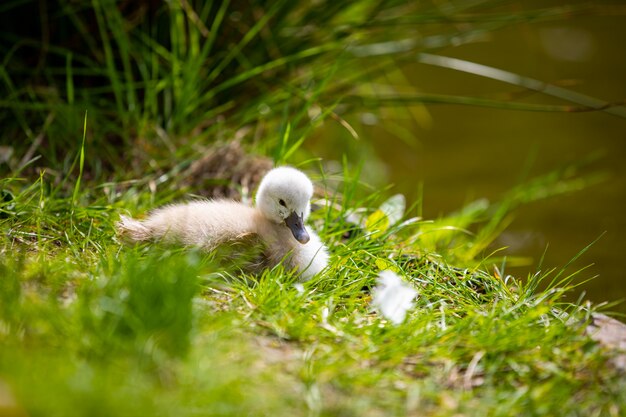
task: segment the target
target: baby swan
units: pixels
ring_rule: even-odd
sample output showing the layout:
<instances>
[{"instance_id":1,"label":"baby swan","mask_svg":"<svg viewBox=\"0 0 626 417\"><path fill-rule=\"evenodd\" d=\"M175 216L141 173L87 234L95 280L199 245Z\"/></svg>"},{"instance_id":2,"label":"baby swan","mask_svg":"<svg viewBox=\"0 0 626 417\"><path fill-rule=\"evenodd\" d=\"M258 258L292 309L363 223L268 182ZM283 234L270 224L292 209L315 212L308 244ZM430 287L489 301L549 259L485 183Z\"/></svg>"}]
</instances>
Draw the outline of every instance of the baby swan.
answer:
<instances>
[{"instance_id":1,"label":"baby swan","mask_svg":"<svg viewBox=\"0 0 626 417\"><path fill-rule=\"evenodd\" d=\"M317 235L304 224L310 213L310 202L313 192L313 185L309 178L299 170L289 167L279 167L269 171L261 181L256 197L256 207L251 207L231 200L206 200L166 206L155 210L145 219L140 221L123 216L117 224L118 234L123 238L132 242L153 241L157 240L170 243L201 247L207 250L212 250L224 244L241 240L254 235L258 236L264 246L264 254L272 267L283 261L287 269L296 269L304 280L309 279L324 269L328 262L328 251Z\"/></svg>"}]
</instances>

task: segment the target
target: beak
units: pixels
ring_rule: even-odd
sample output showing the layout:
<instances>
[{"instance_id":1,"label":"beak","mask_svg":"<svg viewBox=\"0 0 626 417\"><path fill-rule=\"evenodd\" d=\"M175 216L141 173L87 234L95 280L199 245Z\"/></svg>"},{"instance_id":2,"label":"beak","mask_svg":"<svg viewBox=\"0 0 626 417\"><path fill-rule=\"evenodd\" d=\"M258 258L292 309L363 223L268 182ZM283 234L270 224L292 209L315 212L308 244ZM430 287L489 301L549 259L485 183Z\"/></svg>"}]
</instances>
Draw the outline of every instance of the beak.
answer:
<instances>
[{"instance_id":1,"label":"beak","mask_svg":"<svg viewBox=\"0 0 626 417\"><path fill-rule=\"evenodd\" d=\"M310 238L304 226L303 220L303 216L298 216L296 212L292 212L285 220L285 224L289 227L295 239L299 242L303 244L307 243L310 239Z\"/></svg>"}]
</instances>

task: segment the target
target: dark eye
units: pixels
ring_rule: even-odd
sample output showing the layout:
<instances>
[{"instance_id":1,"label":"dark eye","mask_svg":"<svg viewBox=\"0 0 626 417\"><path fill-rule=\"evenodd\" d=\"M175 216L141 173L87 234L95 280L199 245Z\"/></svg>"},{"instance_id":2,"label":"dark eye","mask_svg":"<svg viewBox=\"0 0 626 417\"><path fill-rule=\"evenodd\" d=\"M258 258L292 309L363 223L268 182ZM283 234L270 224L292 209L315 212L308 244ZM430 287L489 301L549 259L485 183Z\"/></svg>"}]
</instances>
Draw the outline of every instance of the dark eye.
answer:
<instances>
[{"instance_id":1,"label":"dark eye","mask_svg":"<svg viewBox=\"0 0 626 417\"><path fill-rule=\"evenodd\" d=\"M279 199L279 204L284 207L286 207L286 204L284 200L283 199Z\"/></svg>"}]
</instances>

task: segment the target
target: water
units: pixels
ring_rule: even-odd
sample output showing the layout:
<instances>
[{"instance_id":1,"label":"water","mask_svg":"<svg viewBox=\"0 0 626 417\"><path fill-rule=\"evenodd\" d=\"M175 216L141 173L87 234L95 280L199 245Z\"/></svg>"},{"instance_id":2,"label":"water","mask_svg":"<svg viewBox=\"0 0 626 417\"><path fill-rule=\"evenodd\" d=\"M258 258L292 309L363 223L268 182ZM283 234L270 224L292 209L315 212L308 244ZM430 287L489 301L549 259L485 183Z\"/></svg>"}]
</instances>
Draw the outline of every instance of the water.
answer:
<instances>
[{"instance_id":1,"label":"water","mask_svg":"<svg viewBox=\"0 0 626 417\"><path fill-rule=\"evenodd\" d=\"M529 166L531 175L538 175L598 153L603 156L587 168L587 172L600 171L610 174L608 180L583 191L530 204L517 211L515 221L496 245L509 247L508 254L531 257L534 263L524 268L509 269L509 273L522 277L537 269L536 263L548 246L542 269L563 266L588 244L603 235L573 266L572 270L591 264L576 280L598 276L569 295L574 300L584 291L584 298L596 303L626 299L626 275L623 260L626 254L626 166L626 120L603 113L546 113L515 111L448 105L432 105L425 108L414 107L411 120L397 110L377 115L381 122L370 127L372 116L348 119L372 145L374 154L384 163L385 181L396 184L394 190L405 194L410 200L416 198L420 181L424 184L424 217L431 218L456 210L468 201L484 197L494 201L519 182L524 167ZM483 42L450 48L435 53L480 63L549 82L568 85L570 89L612 102L626 99L626 56L623 42L626 38L626 18L603 16L516 26L495 32ZM506 92L521 92L519 88L476 76L412 62L401 69L410 85L397 85L401 90L415 88L419 92L503 98ZM337 157L339 152L350 151L366 156L370 152L365 144L353 141L351 145L325 151L328 157ZM557 99L524 92L521 100L536 103L562 104ZM337 126L326 128L324 135L348 136ZM416 141L412 146L399 137L408 133ZM612 308L626 314L626 303ZM314 140L320 146L323 138Z\"/></svg>"}]
</instances>

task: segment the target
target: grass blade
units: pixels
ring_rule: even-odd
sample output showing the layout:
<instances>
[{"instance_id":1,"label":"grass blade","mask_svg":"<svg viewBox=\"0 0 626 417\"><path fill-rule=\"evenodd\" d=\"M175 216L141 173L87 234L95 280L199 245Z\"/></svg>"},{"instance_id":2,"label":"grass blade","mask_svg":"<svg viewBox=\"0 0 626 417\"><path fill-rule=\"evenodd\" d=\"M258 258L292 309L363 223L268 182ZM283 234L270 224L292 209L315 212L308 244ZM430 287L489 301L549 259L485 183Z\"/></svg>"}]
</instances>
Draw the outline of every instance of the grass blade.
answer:
<instances>
[{"instance_id":1,"label":"grass blade","mask_svg":"<svg viewBox=\"0 0 626 417\"><path fill-rule=\"evenodd\" d=\"M73 193L72 198L72 211L77 201L80 188L80 185L83 174L84 169L85 153L86 129L87 125L87 110L85 113L83 127L83 133L81 145L80 149L79 166L79 174L75 184Z\"/></svg>"},{"instance_id":2,"label":"grass blade","mask_svg":"<svg viewBox=\"0 0 626 417\"><path fill-rule=\"evenodd\" d=\"M418 62L464 72L500 81L572 102L582 106L590 110L596 110L605 112L609 114L621 117L626 119L626 108L620 105L616 105L579 93L538 80L511 72L476 63L465 60L426 53L420 53L417 57Z\"/></svg>"}]
</instances>

